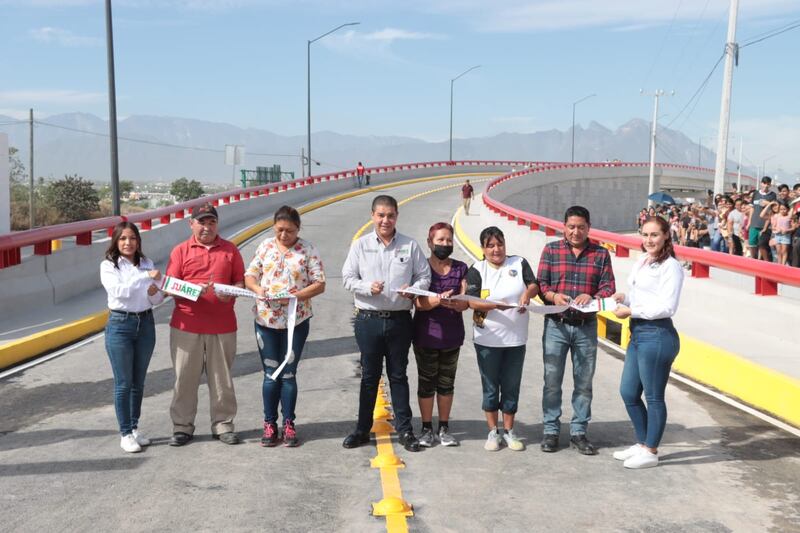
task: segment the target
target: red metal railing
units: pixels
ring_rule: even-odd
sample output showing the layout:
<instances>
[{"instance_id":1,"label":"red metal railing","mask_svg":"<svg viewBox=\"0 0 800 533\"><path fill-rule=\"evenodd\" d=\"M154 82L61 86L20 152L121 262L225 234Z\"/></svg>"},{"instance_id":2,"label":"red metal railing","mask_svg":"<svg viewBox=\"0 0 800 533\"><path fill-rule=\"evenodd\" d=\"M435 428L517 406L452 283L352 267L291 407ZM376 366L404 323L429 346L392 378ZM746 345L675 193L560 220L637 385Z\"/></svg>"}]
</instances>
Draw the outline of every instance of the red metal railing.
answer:
<instances>
[{"instance_id":1,"label":"red metal railing","mask_svg":"<svg viewBox=\"0 0 800 533\"><path fill-rule=\"evenodd\" d=\"M679 259L690 262L692 266L691 275L697 278L709 278L709 268L713 267L755 277L755 293L761 295L776 295L778 283L800 287L800 269L739 256L682 246L675 246L675 252ZM489 193L494 187L503 182L523 175L557 169L592 166L604 166L608 164L580 164L556 164L530 170L515 172L499 177L489 183L483 196L483 203L491 210L521 225L529 225L531 230L543 230L547 236L563 232L563 223L514 208L492 198ZM613 244L615 248L615 256L628 258L630 249L640 249L641 238L591 228L589 235L590 239L597 242ZM664 167L684 169L703 170L696 167L689 167L682 165L658 165ZM616 166L647 166L647 163L623 163ZM747 180L755 182L753 178L748 176Z\"/></svg>"},{"instance_id":2,"label":"red metal railing","mask_svg":"<svg viewBox=\"0 0 800 533\"><path fill-rule=\"evenodd\" d=\"M168 224L174 219L181 219L189 215L194 207L210 202L217 206L236 202L329 181L350 178L356 176L355 169L351 170L301 178L290 181L268 184L247 188L238 188L167 207L157 209L122 217L110 217L50 226L36 229L0 235L0 269L21 264L21 248L33 245L35 255L48 255L52 253L52 240L76 236L76 245L91 245L93 232L102 230L110 235L115 225L121 221L127 220L138 224L141 230L146 231L152 229L154 220L161 224ZM520 166L543 165L548 163L524 161L506 161L439 161L380 166L366 169L366 173L375 174L426 168L460 166Z\"/></svg>"}]
</instances>

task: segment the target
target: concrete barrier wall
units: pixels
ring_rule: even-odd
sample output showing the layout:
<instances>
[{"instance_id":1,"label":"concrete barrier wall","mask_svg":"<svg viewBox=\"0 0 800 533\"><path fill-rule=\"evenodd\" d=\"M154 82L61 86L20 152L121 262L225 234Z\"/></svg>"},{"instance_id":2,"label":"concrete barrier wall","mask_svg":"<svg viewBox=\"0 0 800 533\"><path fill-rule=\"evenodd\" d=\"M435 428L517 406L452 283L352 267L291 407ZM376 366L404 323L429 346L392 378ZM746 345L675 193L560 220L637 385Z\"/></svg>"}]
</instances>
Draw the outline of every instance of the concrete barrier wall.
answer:
<instances>
[{"instance_id":1,"label":"concrete barrier wall","mask_svg":"<svg viewBox=\"0 0 800 533\"><path fill-rule=\"evenodd\" d=\"M0 320L19 313L62 302L86 292L100 287L99 266L110 240L106 238L87 246L68 247L47 256L28 256L18 265L0 270ZM277 208L285 204L297 207L315 201L353 190L356 182L354 177L317 184L219 206L220 230L221 235L227 235L246 224L251 225L271 216ZM145 254L157 264L166 260L174 246L190 236L188 219L174 219L171 223L155 226L149 231L142 231L142 244ZM497 166L453 166L399 171L371 175L371 185L379 185L408 179L460 173L509 172L511 167Z\"/></svg>"},{"instance_id":2,"label":"concrete barrier wall","mask_svg":"<svg viewBox=\"0 0 800 533\"><path fill-rule=\"evenodd\" d=\"M512 207L552 219L561 220L564 212L570 205L581 205L590 210L593 227L616 232L636 231L636 215L646 204L649 179L647 168L638 167L581 167L533 173L506 181L496 186L492 191L492 197ZM693 194L704 199L706 189L713 185L713 176L703 173L656 167L656 176L662 190L696 191L682 195L687 196Z\"/></svg>"}]
</instances>

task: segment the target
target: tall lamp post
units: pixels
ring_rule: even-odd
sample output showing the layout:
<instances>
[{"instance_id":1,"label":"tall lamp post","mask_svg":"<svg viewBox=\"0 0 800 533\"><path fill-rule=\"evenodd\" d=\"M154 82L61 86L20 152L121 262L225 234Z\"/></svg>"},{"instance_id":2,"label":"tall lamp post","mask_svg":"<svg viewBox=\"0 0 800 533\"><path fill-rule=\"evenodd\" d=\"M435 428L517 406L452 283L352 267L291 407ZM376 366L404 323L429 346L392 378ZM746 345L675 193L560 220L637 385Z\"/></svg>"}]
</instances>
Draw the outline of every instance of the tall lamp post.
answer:
<instances>
[{"instance_id":1,"label":"tall lamp post","mask_svg":"<svg viewBox=\"0 0 800 533\"><path fill-rule=\"evenodd\" d=\"M574 162L575 134L575 124L576 108L577 104L592 97L597 95L593 93L582 98L572 103L572 131L571 154L571 162L575 163Z\"/></svg>"},{"instance_id":2,"label":"tall lamp post","mask_svg":"<svg viewBox=\"0 0 800 533\"><path fill-rule=\"evenodd\" d=\"M107 50L108 85L109 101L109 123L110 145L111 179L111 184L112 206L113 215L117 216L121 215L120 206L119 175L118 160L117 118L116 109L115 80L114 55L113 44L113 33L111 0L105 0L105 7Z\"/></svg>"},{"instance_id":3,"label":"tall lamp post","mask_svg":"<svg viewBox=\"0 0 800 533\"><path fill-rule=\"evenodd\" d=\"M640 94L647 96L653 96L654 100L654 107L652 125L652 129L650 139L650 159L649 170L648 193L648 207L652 207L655 203L654 201L649 199L649 196L656 192L660 186L656 183L655 172L656 144L659 98L666 95L674 95L674 89L670 94L660 89L648 94L644 90L640 90Z\"/></svg>"},{"instance_id":4,"label":"tall lamp post","mask_svg":"<svg viewBox=\"0 0 800 533\"><path fill-rule=\"evenodd\" d=\"M453 160L452 148L453 142L453 90L454 82L471 71L481 67L481 65L475 65L460 74L451 80L450 95L450 125L449 148L449 157L448 162Z\"/></svg>"},{"instance_id":5,"label":"tall lamp post","mask_svg":"<svg viewBox=\"0 0 800 533\"><path fill-rule=\"evenodd\" d=\"M311 88L311 77L310 56L311 44L337 31L342 28L350 26L359 25L361 22L352 22L343 24L319 36L312 40L307 40L307 156L310 162L312 153L311 150L311 98L310 94ZM309 163L308 170L308 176L311 176L311 166Z\"/></svg>"}]
</instances>

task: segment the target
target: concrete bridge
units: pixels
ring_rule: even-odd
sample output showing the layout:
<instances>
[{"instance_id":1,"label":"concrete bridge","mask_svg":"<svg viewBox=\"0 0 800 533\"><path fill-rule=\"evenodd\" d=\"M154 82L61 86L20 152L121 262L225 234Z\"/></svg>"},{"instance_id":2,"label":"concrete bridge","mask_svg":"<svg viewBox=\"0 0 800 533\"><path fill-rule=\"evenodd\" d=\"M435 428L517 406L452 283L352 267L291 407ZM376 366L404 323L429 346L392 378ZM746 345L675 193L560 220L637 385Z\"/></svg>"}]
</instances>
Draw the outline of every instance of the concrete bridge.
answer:
<instances>
[{"instance_id":1,"label":"concrete bridge","mask_svg":"<svg viewBox=\"0 0 800 533\"><path fill-rule=\"evenodd\" d=\"M236 302L239 321L238 353L234 368L239 411L236 425L246 444L230 448L211 440L205 427L207 396L201 388L198 440L179 450L165 445L172 431L168 412L173 378L168 347L169 302L156 310L157 344L146 385L142 427L155 441L145 453L126 457L120 452L112 403L112 379L101 336L91 336L104 320L105 295L97 282L97 266L106 244L100 241L49 254L33 255L0 271L1 361L8 362L33 344L56 356L43 363L11 367L0 381L0 486L4 525L12 531L101 529L105 530L222 529L240 531L270 528L289 531L559 531L578 528L602 531L800 531L800 443L794 387L798 387L797 350L792 334L799 306L790 277L757 273L778 287L779 296L756 295L752 283L759 276L713 266L710 278L688 277L676 324L683 335L733 360L741 381L762 372L776 379L756 385L756 400L726 392L728 374L714 382L676 373L667 393L670 412L660 468L639 472L624 471L609 453L631 441L631 431L618 391L624 325L608 324L606 352L599 355L591 436L601 447L599 457L585 457L565 448L556 454L541 454L536 445L541 437L541 319L532 319L517 428L530 446L526 452L490 454L481 449L485 434L480 407L480 383L472 344L467 341L461 351L452 426L463 445L409 454L393 445L405 468L369 468L377 448L341 449L341 439L353 428L358 392L357 353L350 320L352 301L339 282L339 272L352 237L369 219L370 199L381 190L401 199L399 229L423 242L433 221L455 220L462 250L455 255L470 264L479 230L496 224L506 232L509 250L536 263L544 241L558 237L557 227L542 220L551 214L526 206L537 222L523 221L510 201L536 188L574 181L577 188L615 179L628 190L647 172L599 166L565 166L520 162L474 162L373 170L373 187L356 191L349 173L255 196L252 191L236 191L217 198L224 236L236 238L246 259L251 258L274 208L285 203L304 208L302 236L319 246L329 279L328 290L316 300L311 332L299 373L298 431L304 445L296 449L264 449L259 446L262 373L253 336L249 301ZM151 227L144 235L145 251L160 261L189 232L175 214L150 213L137 222ZM396 474L401 498L413 505L414 517L392 512L385 518L370 515L371 506L396 488L381 480ZM467 173L479 193L489 183L491 190L468 218L459 209L459 188ZM661 180L704 189L702 171L683 170ZM620 252L613 266L622 284L632 258ZM782 387L783 401L763 407L769 386ZM75 333L86 337L80 345L52 350ZM536 179L507 174L539 167ZM412 361L408 371L414 395L417 371ZM97 314L94 325L70 323ZM710 258L693 257L698 266Z\"/></svg>"}]
</instances>

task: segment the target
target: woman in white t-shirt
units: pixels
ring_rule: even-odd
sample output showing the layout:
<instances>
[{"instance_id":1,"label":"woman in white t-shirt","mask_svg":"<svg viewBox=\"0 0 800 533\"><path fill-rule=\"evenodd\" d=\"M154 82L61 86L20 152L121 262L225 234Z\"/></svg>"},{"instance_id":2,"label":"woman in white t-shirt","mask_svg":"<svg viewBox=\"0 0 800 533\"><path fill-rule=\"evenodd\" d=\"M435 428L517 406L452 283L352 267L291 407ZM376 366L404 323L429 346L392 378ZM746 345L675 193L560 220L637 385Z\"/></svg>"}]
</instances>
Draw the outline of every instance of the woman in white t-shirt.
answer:
<instances>
[{"instance_id":1,"label":"woman in white t-shirt","mask_svg":"<svg viewBox=\"0 0 800 533\"><path fill-rule=\"evenodd\" d=\"M672 364L680 349L680 341L671 319L678 307L684 275L680 263L676 260L667 223L659 218L648 218L642 228L642 248L645 253L637 260L628 278L629 294L617 293L613 297L620 304L613 313L619 318L630 318L631 337L626 353L620 388L620 392L634 427L637 443L627 449L615 452L614 458L623 461L626 468L645 468L658 466L657 449L666 425L667 411L665 401L665 391ZM642 399L643 392L647 406Z\"/></svg>"},{"instance_id":2,"label":"woman in white t-shirt","mask_svg":"<svg viewBox=\"0 0 800 533\"><path fill-rule=\"evenodd\" d=\"M477 356L483 391L482 406L490 430L484 448L489 451L498 451L504 441L511 450L519 451L524 449L524 445L513 432L513 425L517 407L528 332L529 315L525 307L539 291L538 283L528 262L523 257L506 255L504 234L499 228L492 226L484 229L479 236L485 259L474 264L467 272L467 287L466 294L490 301L482 302L471 301L470 306L474 311L473 340ZM498 410L502 411L503 429L502 437L498 423Z\"/></svg>"}]
</instances>

